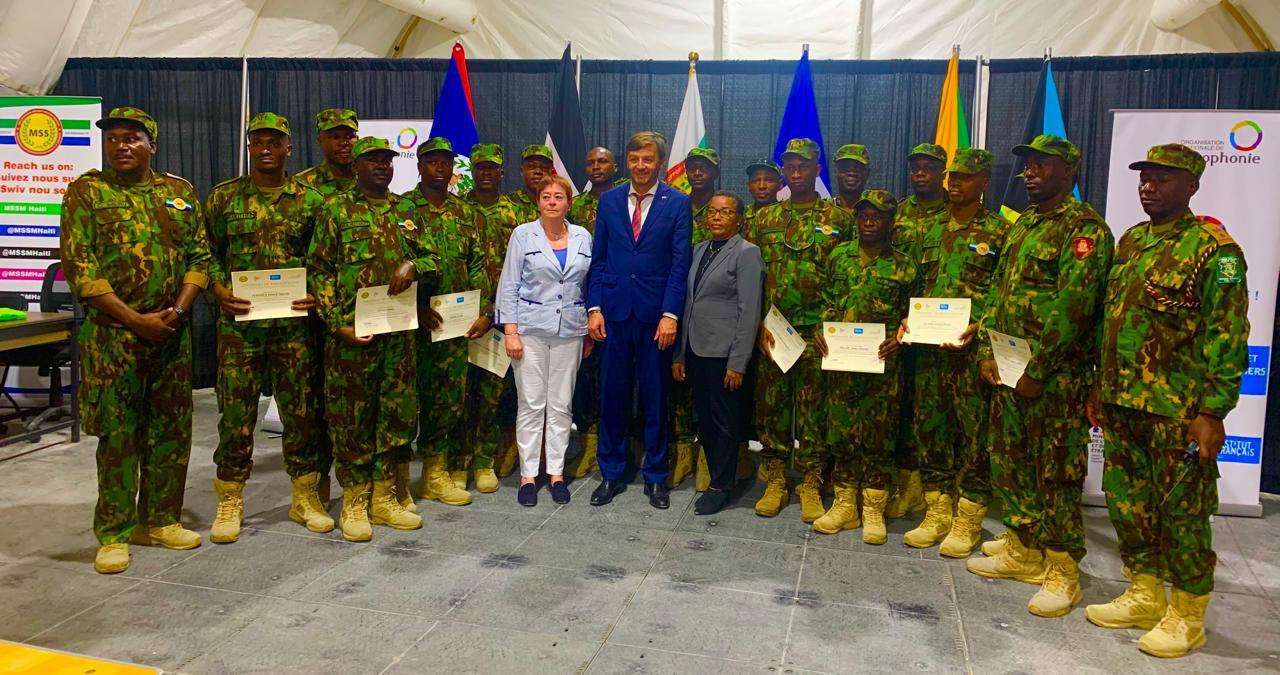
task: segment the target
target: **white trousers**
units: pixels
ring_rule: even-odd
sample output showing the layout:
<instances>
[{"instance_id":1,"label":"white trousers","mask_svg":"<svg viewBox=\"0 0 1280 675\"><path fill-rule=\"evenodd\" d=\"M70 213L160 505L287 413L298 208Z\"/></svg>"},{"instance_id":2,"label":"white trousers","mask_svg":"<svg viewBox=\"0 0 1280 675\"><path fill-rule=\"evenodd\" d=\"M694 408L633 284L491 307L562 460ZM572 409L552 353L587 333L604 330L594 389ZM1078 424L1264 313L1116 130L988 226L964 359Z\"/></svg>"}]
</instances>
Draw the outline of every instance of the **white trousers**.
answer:
<instances>
[{"instance_id":1,"label":"white trousers","mask_svg":"<svg viewBox=\"0 0 1280 675\"><path fill-rule=\"evenodd\" d=\"M523 358L512 362L517 389L518 407L516 422L516 438L520 457L522 477L535 478L539 473L541 455L545 443L547 473L552 476L564 474L564 463L572 422L572 402L577 372L582 358L583 338L542 337L525 335L521 337L523 347Z\"/></svg>"}]
</instances>

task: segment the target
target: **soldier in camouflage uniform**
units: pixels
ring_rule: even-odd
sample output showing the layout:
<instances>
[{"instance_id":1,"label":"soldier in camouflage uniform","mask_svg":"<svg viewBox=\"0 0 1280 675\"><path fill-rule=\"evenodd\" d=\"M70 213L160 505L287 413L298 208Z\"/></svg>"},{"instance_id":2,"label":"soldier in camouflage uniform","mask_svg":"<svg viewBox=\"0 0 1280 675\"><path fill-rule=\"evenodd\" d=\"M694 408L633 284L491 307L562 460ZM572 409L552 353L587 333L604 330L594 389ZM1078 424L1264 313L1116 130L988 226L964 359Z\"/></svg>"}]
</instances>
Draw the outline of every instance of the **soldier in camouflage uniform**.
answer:
<instances>
[{"instance_id":1,"label":"soldier in camouflage uniform","mask_svg":"<svg viewBox=\"0 0 1280 675\"><path fill-rule=\"evenodd\" d=\"M788 200L760 211L749 240L760 247L767 272L763 305L773 304L807 341L820 326L822 309L821 290L826 287L826 265L833 248L852 237L852 216L829 200L819 200L815 186L820 167L821 150L812 139L799 138L788 141L783 156L783 172L792 193ZM819 493L827 458L823 380L817 348L810 346L786 374L773 363L763 363L758 373L756 426L764 451L766 491L755 506L757 515L773 517L788 503L785 463L797 439L800 443L795 462L806 473L799 489L803 522L811 523L826 512ZM774 337L762 326L758 340L762 352L768 357Z\"/></svg>"},{"instance_id":2,"label":"soldier in camouflage uniform","mask_svg":"<svg viewBox=\"0 0 1280 675\"><path fill-rule=\"evenodd\" d=\"M509 198L515 206L518 220L517 225L537 220L540 215L537 203L537 190L543 179L554 172L554 158L549 148L542 144L531 144L522 151L521 174L523 183L522 188L509 194ZM502 246L505 251L505 240Z\"/></svg>"},{"instance_id":3,"label":"soldier in camouflage uniform","mask_svg":"<svg viewBox=\"0 0 1280 675\"><path fill-rule=\"evenodd\" d=\"M885 361L884 374L825 372L826 387L827 439L834 462L833 476L835 499L830 509L813 523L814 530L829 535L864 525L863 542L879 546L888 540L884 514L895 467L894 450L902 382L896 328L906 314L917 271L914 260L891 245L896 203L890 192L868 189L855 205L857 236L835 247L827 263L827 283L821 288L823 321L885 324L886 337L879 347L880 358ZM813 337L821 356L829 352L821 329ZM857 485L862 484L863 512L859 520Z\"/></svg>"},{"instance_id":4,"label":"soldier in camouflage uniform","mask_svg":"<svg viewBox=\"0 0 1280 675\"><path fill-rule=\"evenodd\" d=\"M388 284L390 294L406 293L414 281L434 285L439 263L427 240L411 235L420 225L400 212L400 198L387 190L393 176L392 159L396 154L385 139L363 137L353 147L356 187L325 200L324 214L312 238L307 267L319 313L329 330L325 351L327 414L343 498L339 526L348 541L369 541L372 536L371 523L401 529L421 528L421 516L404 508L397 498L393 457L402 456L414 438L417 418L416 363L413 333L406 331L359 337L354 326L356 296L364 288ZM427 329L436 327L429 312L423 320Z\"/></svg>"},{"instance_id":5,"label":"soldier in camouflage uniform","mask_svg":"<svg viewBox=\"0 0 1280 675\"><path fill-rule=\"evenodd\" d=\"M207 285L209 255L201 210L192 186L184 179L150 169L159 131L152 117L136 107L119 107L95 124L102 129L108 170L90 170L69 185L61 206L60 257L68 284L77 300L86 306L86 316L76 335L83 373L80 415L86 433L100 437L96 452L98 495L93 528L99 544L94 567L100 573L122 573L129 565L128 542L185 550L201 545L201 536L179 524L192 437L191 344L186 316L200 291Z\"/></svg>"},{"instance_id":6,"label":"soldier in camouflage uniform","mask_svg":"<svg viewBox=\"0 0 1280 675\"><path fill-rule=\"evenodd\" d=\"M752 197L752 202L748 204L744 212L743 231L744 236L750 232L759 213L765 208L777 203L777 194L781 188L781 169L771 159L758 159L746 166L747 188Z\"/></svg>"},{"instance_id":7,"label":"soldier in camouflage uniform","mask_svg":"<svg viewBox=\"0 0 1280 675\"><path fill-rule=\"evenodd\" d=\"M1074 144L1059 137L1041 134L1028 145L1015 146L1014 153L1025 158L1024 179L1031 204L1010 229L994 275L994 297L981 323L979 375L994 387L991 410L991 460L993 489L1003 505L1003 519L1007 528L1003 545L994 557L966 561L969 572L992 578L1009 578L1042 585L1027 607L1034 615L1050 617L1067 614L1081 600L1077 562L1086 553L1080 501L1087 464L1089 423L1082 413L1092 371L1102 294L1113 247L1112 233L1096 210L1071 195L1081 154ZM1032 352L1024 373L1012 388L1002 385L986 334L990 329L1027 340Z\"/></svg>"},{"instance_id":8,"label":"soldier in camouflage uniform","mask_svg":"<svg viewBox=\"0 0 1280 675\"><path fill-rule=\"evenodd\" d=\"M420 185L402 196L399 213L417 223L420 229L406 234L428 242L427 246L439 256L438 280L431 284L419 284L419 304L432 314L437 310L429 306L430 296L480 290L481 313L464 337L434 342L429 331L421 327L417 332L419 423L418 446L424 457L421 497L452 505L468 505L473 499L465 489L467 465L471 460L467 445L470 424L465 412L468 378L468 340L483 336L491 326L493 290L485 266L489 235L483 215L469 202L448 192L456 154L447 138L430 138L416 148ZM498 482L492 468L493 456L480 454L473 459L477 490L488 493L498 490ZM494 157L485 154L483 146L477 145L471 157L473 163L492 161ZM398 466L398 485L408 485L408 457ZM463 473L463 488L457 487L449 472L450 466Z\"/></svg>"},{"instance_id":9,"label":"soldier in camouflage uniform","mask_svg":"<svg viewBox=\"0 0 1280 675\"><path fill-rule=\"evenodd\" d=\"M921 524L904 535L904 544L919 548L929 548L942 541L941 555L966 558L980 539L981 525L991 495L987 427L991 390L979 380L973 342L978 319L986 313L990 302L994 269L1004 250L1009 222L983 208L981 199L989 184L992 155L985 150L966 148L958 150L948 169L950 202L936 217L919 219L924 225L917 243L920 271L914 297L970 298L972 323L956 344L951 345L910 347L917 355L914 385L915 418L910 420L919 450L924 497L929 507ZM904 320L898 339L910 341L909 326ZM953 526L953 489L960 493Z\"/></svg>"},{"instance_id":10,"label":"soldier in camouflage uniform","mask_svg":"<svg viewBox=\"0 0 1280 675\"><path fill-rule=\"evenodd\" d=\"M692 241L693 245L713 238L705 222L706 208L716 190L716 186L720 176L719 155L714 149L695 147L689 151L684 161L686 174L690 187L689 195L693 210L693 230Z\"/></svg>"},{"instance_id":11,"label":"soldier in camouflage uniform","mask_svg":"<svg viewBox=\"0 0 1280 675\"><path fill-rule=\"evenodd\" d=\"M618 167L613 153L605 147L595 147L588 151L586 158L586 171L591 183L591 190L576 195L572 200L569 215L570 222L583 227L593 234L600 195L622 182L616 180ZM575 389L575 397L574 406L576 419L578 409L579 389Z\"/></svg>"},{"instance_id":12,"label":"soldier in camouflage uniform","mask_svg":"<svg viewBox=\"0 0 1280 675\"><path fill-rule=\"evenodd\" d=\"M304 268L310 239L323 208L324 196L287 175L285 165L292 149L287 119L269 112L256 115L248 123L249 174L217 184L207 200L206 217L212 258L209 266L212 291L222 310L218 322L218 361L219 443L213 459L218 471L214 483L219 503L209 538L217 544L237 541L243 513L243 491L253 465L253 438L262 390L269 387L275 397L283 427L282 446L285 468L294 485L289 517L314 532L330 532L335 524L322 505L317 490L321 475L320 440L315 436L320 393L312 390L318 382L318 365L312 353L313 334L307 316L239 322L234 318L252 310L251 303L232 294L238 278L248 282L248 271ZM316 298L310 293L293 301L293 310L311 312Z\"/></svg>"},{"instance_id":13,"label":"soldier in camouflage uniform","mask_svg":"<svg viewBox=\"0 0 1280 675\"><path fill-rule=\"evenodd\" d=\"M1188 207L1206 165L1203 156L1182 144L1152 146L1145 160L1129 165L1140 172L1138 193L1150 220L1134 226L1121 237L1107 283L1101 343L1100 386L1090 398L1090 411L1105 431L1106 455L1103 480L1110 516L1118 535L1120 557L1129 571L1130 587L1113 602L1086 607L1086 618L1102 627L1150 629L1139 641L1140 650L1159 657L1179 657L1205 644L1204 616L1214 583L1215 564L1210 517L1218 508L1216 459L1225 438L1223 419L1237 404L1242 373L1248 365L1249 303L1243 250L1220 225L1198 219ZM1165 601L1164 580L1172 584L1172 602ZM1186 458L1189 440L1198 446L1194 455Z\"/></svg>"},{"instance_id":14,"label":"soldier in camouflage uniform","mask_svg":"<svg viewBox=\"0 0 1280 675\"><path fill-rule=\"evenodd\" d=\"M835 154L835 193L829 200L852 217L854 208L866 186L870 171L869 156L865 146L860 144L847 144L840 147Z\"/></svg>"}]
</instances>

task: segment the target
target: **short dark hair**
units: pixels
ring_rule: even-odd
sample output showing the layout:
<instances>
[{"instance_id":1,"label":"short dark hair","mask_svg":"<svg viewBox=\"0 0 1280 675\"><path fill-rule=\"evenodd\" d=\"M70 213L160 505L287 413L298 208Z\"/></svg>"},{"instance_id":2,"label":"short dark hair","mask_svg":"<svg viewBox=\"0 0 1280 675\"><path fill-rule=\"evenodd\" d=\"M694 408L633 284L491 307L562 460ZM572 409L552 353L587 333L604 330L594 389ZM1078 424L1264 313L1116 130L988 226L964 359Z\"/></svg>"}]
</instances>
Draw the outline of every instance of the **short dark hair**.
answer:
<instances>
[{"instance_id":1,"label":"short dark hair","mask_svg":"<svg viewBox=\"0 0 1280 675\"><path fill-rule=\"evenodd\" d=\"M655 145L660 159L664 161L667 157L667 140L661 133L654 131L642 131L634 134L628 139L625 148L627 152L631 152L638 151L644 147L650 145Z\"/></svg>"},{"instance_id":2,"label":"short dark hair","mask_svg":"<svg viewBox=\"0 0 1280 675\"><path fill-rule=\"evenodd\" d=\"M730 198L734 200L735 207L737 214L740 219L744 217L745 213L745 206L741 198L737 195L731 192L721 190L714 193L711 198L723 197Z\"/></svg>"}]
</instances>

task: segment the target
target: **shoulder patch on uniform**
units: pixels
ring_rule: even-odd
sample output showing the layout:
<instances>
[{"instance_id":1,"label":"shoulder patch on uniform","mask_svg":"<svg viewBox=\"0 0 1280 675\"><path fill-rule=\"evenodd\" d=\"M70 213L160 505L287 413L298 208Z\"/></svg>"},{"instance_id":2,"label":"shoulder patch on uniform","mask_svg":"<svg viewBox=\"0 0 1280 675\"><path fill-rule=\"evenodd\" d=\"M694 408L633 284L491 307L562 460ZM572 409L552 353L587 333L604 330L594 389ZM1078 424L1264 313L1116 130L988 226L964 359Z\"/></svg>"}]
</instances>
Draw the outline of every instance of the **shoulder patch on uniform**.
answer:
<instances>
[{"instance_id":1,"label":"shoulder patch on uniform","mask_svg":"<svg viewBox=\"0 0 1280 675\"><path fill-rule=\"evenodd\" d=\"M1096 248L1096 243L1092 237L1078 236L1072 240L1072 251L1074 255L1078 260L1082 260L1090 256Z\"/></svg>"},{"instance_id":2,"label":"shoulder patch on uniform","mask_svg":"<svg viewBox=\"0 0 1280 675\"><path fill-rule=\"evenodd\" d=\"M1218 258L1216 279L1218 284L1239 284L1242 278L1241 268L1239 256L1233 255L1223 255Z\"/></svg>"},{"instance_id":3,"label":"shoulder patch on uniform","mask_svg":"<svg viewBox=\"0 0 1280 675\"><path fill-rule=\"evenodd\" d=\"M194 189L194 186L186 179L180 176L170 173L166 172L162 172L162 175L168 178L173 179L179 181L185 185Z\"/></svg>"},{"instance_id":4,"label":"shoulder patch on uniform","mask_svg":"<svg viewBox=\"0 0 1280 675\"><path fill-rule=\"evenodd\" d=\"M211 190L216 190L225 186L232 186L239 182L243 177L234 177L215 184Z\"/></svg>"},{"instance_id":5,"label":"shoulder patch on uniform","mask_svg":"<svg viewBox=\"0 0 1280 675\"><path fill-rule=\"evenodd\" d=\"M1200 227L1217 241L1220 246L1225 246L1237 243L1226 230L1222 225L1217 223L1201 220Z\"/></svg>"}]
</instances>

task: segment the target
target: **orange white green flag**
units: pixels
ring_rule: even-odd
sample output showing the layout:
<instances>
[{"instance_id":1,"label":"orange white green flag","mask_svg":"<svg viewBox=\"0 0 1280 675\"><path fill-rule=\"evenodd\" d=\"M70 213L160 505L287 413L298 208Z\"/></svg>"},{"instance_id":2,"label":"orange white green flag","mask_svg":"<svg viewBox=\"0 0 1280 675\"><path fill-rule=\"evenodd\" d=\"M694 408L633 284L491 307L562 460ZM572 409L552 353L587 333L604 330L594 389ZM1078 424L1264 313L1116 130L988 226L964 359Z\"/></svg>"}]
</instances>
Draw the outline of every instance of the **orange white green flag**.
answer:
<instances>
[{"instance_id":1,"label":"orange white green flag","mask_svg":"<svg viewBox=\"0 0 1280 675\"><path fill-rule=\"evenodd\" d=\"M690 150L696 147L707 148L708 142L696 74L697 53L692 53L690 57L690 65L686 91L675 134L670 145L670 167L667 171L665 177L667 183L687 194L691 188L685 172L684 161Z\"/></svg>"},{"instance_id":2,"label":"orange white green flag","mask_svg":"<svg viewBox=\"0 0 1280 675\"><path fill-rule=\"evenodd\" d=\"M962 100L959 91L959 48L955 47L949 61L941 93L935 138L935 143L945 149L948 157L954 157L957 149L970 147L970 134Z\"/></svg>"}]
</instances>

